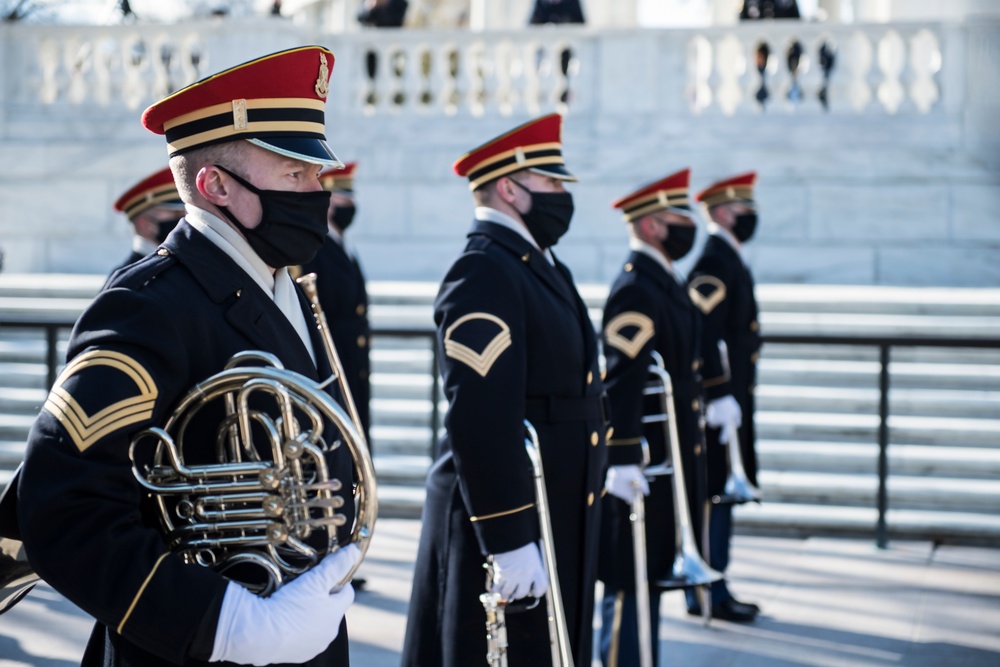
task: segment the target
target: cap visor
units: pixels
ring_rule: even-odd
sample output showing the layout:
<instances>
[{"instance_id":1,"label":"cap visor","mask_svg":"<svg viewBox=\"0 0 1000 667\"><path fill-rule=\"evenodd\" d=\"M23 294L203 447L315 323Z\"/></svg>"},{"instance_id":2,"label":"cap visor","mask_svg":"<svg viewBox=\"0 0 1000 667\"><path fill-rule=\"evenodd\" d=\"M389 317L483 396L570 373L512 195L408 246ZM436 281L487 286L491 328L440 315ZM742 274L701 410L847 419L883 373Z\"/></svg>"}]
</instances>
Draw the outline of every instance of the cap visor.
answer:
<instances>
[{"instance_id":1,"label":"cap visor","mask_svg":"<svg viewBox=\"0 0 1000 667\"><path fill-rule=\"evenodd\" d=\"M257 138L248 138L247 141L267 150L292 158L315 164L327 166L343 167L344 165L336 156L324 140L311 137L269 137L265 139Z\"/></svg>"},{"instance_id":2,"label":"cap visor","mask_svg":"<svg viewBox=\"0 0 1000 667\"><path fill-rule=\"evenodd\" d=\"M570 182L578 182L577 177L567 170L564 165L553 164L551 165L543 165L530 167L528 170L542 175L551 177Z\"/></svg>"}]
</instances>

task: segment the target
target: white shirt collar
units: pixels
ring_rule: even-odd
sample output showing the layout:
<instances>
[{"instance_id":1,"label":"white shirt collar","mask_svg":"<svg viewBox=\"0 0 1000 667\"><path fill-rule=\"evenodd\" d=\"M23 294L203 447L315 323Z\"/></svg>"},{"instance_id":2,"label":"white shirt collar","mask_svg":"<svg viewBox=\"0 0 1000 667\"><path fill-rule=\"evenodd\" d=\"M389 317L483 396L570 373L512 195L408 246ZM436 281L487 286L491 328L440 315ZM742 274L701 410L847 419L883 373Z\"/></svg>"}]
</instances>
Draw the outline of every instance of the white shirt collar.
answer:
<instances>
[{"instance_id":1,"label":"white shirt collar","mask_svg":"<svg viewBox=\"0 0 1000 667\"><path fill-rule=\"evenodd\" d=\"M485 221L494 223L514 231L542 253L550 264L554 265L554 258L549 249L542 251L537 243L523 223L504 213L491 207L477 206L474 211L475 219L479 221Z\"/></svg>"},{"instance_id":2,"label":"white shirt collar","mask_svg":"<svg viewBox=\"0 0 1000 667\"><path fill-rule=\"evenodd\" d=\"M316 358L309 332L309 328L301 308L293 282L285 267L272 271L257 254L242 235L227 223L210 212L190 204L186 204L186 220L193 228L201 233L235 262L251 277L274 302L295 329L314 362Z\"/></svg>"},{"instance_id":3,"label":"white shirt collar","mask_svg":"<svg viewBox=\"0 0 1000 667\"><path fill-rule=\"evenodd\" d=\"M138 254L145 256L155 252L158 246L157 244L137 234L134 234L132 240L132 250Z\"/></svg>"},{"instance_id":4,"label":"white shirt collar","mask_svg":"<svg viewBox=\"0 0 1000 667\"><path fill-rule=\"evenodd\" d=\"M707 229L710 234L717 236L721 238L734 249L745 265L748 263L741 243L735 237L732 232L710 219L707 224Z\"/></svg>"},{"instance_id":5,"label":"white shirt collar","mask_svg":"<svg viewBox=\"0 0 1000 667\"><path fill-rule=\"evenodd\" d=\"M270 296L274 296L275 277L271 270L256 253L243 236L227 223L210 212L190 204L186 204L186 214L185 218L192 227L199 231L230 257Z\"/></svg>"},{"instance_id":6,"label":"white shirt collar","mask_svg":"<svg viewBox=\"0 0 1000 667\"><path fill-rule=\"evenodd\" d=\"M676 281L678 278L673 268L671 263L667 261L663 254L650 244L642 240L635 237L630 237L629 244L630 250L643 254L651 258L669 275Z\"/></svg>"}]
</instances>

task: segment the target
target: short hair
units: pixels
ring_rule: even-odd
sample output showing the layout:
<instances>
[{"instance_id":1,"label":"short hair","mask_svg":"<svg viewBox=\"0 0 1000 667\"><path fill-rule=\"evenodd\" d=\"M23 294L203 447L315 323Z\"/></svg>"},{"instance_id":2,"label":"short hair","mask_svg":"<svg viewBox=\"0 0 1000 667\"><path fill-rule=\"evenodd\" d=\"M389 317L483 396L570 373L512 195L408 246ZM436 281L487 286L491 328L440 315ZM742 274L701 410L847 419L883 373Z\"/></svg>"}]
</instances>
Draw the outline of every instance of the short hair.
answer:
<instances>
[{"instance_id":1,"label":"short hair","mask_svg":"<svg viewBox=\"0 0 1000 667\"><path fill-rule=\"evenodd\" d=\"M473 198L477 205L487 205L492 202L496 194L496 186L499 181L499 177L485 182L480 185L473 190Z\"/></svg>"},{"instance_id":2,"label":"short hair","mask_svg":"<svg viewBox=\"0 0 1000 667\"><path fill-rule=\"evenodd\" d=\"M221 164L237 172L241 171L238 167L250 150L251 144L242 140L226 142L199 148L171 157L169 163L177 188L182 200L186 202L191 202L195 200L197 195L196 176L203 167Z\"/></svg>"}]
</instances>

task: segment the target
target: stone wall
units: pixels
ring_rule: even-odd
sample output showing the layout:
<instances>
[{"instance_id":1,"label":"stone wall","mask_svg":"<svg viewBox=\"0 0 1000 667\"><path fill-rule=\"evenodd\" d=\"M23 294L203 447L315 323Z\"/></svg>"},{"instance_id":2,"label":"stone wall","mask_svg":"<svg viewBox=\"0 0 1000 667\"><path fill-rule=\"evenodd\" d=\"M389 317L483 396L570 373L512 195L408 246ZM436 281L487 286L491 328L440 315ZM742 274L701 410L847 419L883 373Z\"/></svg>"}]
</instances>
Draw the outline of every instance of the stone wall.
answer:
<instances>
[{"instance_id":1,"label":"stone wall","mask_svg":"<svg viewBox=\"0 0 1000 667\"><path fill-rule=\"evenodd\" d=\"M171 26L91 27L0 26L0 241L7 254L6 271L102 273L128 253L128 224L110 206L129 185L166 163L165 143L139 125L140 110L173 88L258 55L304 43L327 44L337 55L327 113L329 142L343 159L358 160L359 217L350 234L372 279L436 281L461 247L472 211L466 184L451 173L451 163L466 150L534 116L554 110L565 112L565 157L582 182L573 188L578 208L572 231L557 248L582 282L606 282L616 273L625 253L625 230L608 203L637 186L690 165L695 190L723 176L755 168L760 174L761 228L749 254L760 282L991 286L1000 285L1000 174L998 116L1000 109L1000 23L913 23L880 25L758 24L691 30L552 28L506 31L369 31L337 35L311 31L287 21L274 19ZM821 46L836 49L836 62L827 79L818 63ZM796 40L804 47L797 71L790 71L784 53ZM762 77L754 65L761 40L772 50ZM379 55L378 76L369 80L363 63L369 50ZM561 53L568 47L574 57L566 75L561 68ZM763 82L770 94L763 109L755 100ZM818 100L826 85L828 109Z\"/></svg>"}]
</instances>

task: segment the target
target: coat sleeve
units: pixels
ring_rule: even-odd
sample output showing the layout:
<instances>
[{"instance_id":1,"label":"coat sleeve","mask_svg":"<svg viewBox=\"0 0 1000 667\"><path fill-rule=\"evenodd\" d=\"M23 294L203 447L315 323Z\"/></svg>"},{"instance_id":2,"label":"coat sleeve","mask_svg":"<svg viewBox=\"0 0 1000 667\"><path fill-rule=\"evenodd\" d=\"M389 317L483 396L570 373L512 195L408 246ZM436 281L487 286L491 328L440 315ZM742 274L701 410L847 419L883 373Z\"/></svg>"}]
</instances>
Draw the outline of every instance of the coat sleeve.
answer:
<instances>
[{"instance_id":1,"label":"coat sleeve","mask_svg":"<svg viewBox=\"0 0 1000 667\"><path fill-rule=\"evenodd\" d=\"M723 358L719 343L724 341L730 306L730 274L721 263L704 256L690 274L688 285L688 295L703 317L701 348L703 363L703 385L706 397L709 401L732 393L730 369L728 359Z\"/></svg>"},{"instance_id":2,"label":"coat sleeve","mask_svg":"<svg viewBox=\"0 0 1000 667\"><path fill-rule=\"evenodd\" d=\"M539 538L532 472L525 448L525 413L527 350L523 301L517 280L509 275L510 269L485 253L469 252L457 261L444 280L436 305L437 338L444 390L450 405L445 420L461 493L483 555L509 551Z\"/></svg>"},{"instance_id":3,"label":"coat sleeve","mask_svg":"<svg viewBox=\"0 0 1000 667\"><path fill-rule=\"evenodd\" d=\"M221 576L201 566L188 565L168 550L158 530L143 518L140 506L143 493L132 472L128 449L133 435L150 425L162 424L182 390L188 361L174 323L162 305L133 291L114 289L102 293L82 316L75 329L66 366L55 383L29 435L26 457L18 486L18 518L29 562L42 578L79 607L139 647L172 662L183 663L197 634L214 634L218 604L227 584Z\"/></svg>"},{"instance_id":4,"label":"coat sleeve","mask_svg":"<svg viewBox=\"0 0 1000 667\"><path fill-rule=\"evenodd\" d=\"M642 437L643 391L649 376L648 368L652 361L651 351L656 347L656 318L653 298L636 285L632 283L612 292L605 307L603 322L603 342L607 373L605 383L611 407L612 436L608 443L608 465L643 464Z\"/></svg>"}]
</instances>

